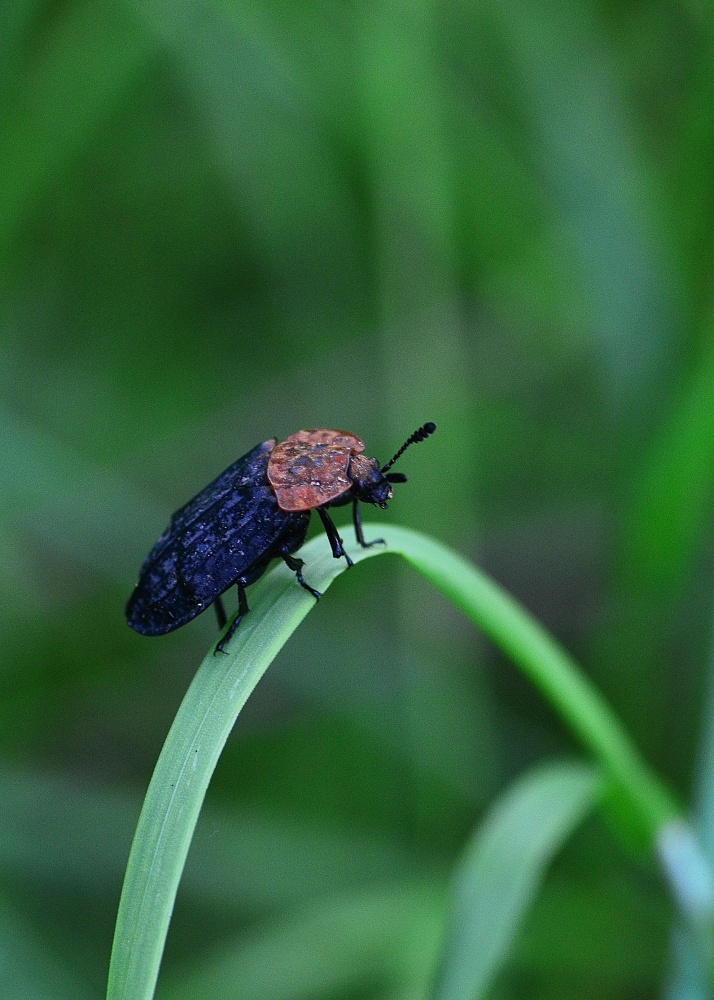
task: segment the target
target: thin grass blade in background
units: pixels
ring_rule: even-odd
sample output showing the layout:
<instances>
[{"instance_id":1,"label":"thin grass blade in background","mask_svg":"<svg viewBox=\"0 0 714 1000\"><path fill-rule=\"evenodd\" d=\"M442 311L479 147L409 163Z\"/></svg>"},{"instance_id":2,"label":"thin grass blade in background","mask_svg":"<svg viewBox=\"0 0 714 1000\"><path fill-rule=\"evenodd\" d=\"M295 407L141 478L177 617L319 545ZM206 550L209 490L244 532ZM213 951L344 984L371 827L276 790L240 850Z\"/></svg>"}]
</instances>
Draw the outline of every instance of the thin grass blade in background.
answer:
<instances>
[{"instance_id":1,"label":"thin grass blade in background","mask_svg":"<svg viewBox=\"0 0 714 1000\"><path fill-rule=\"evenodd\" d=\"M602 781L596 769L586 764L563 763L539 767L522 777L491 808L467 847L456 877L453 906L442 963L432 1000L481 1000L512 945L516 932L545 874L546 867L576 827L595 805L602 790Z\"/></svg>"},{"instance_id":2,"label":"thin grass blade in background","mask_svg":"<svg viewBox=\"0 0 714 1000\"><path fill-rule=\"evenodd\" d=\"M702 850L710 865L714 866L714 640L710 644L708 669L709 673L702 720L702 730L694 798L694 817L693 824L698 833ZM672 931L672 970L665 994L666 1000L709 1000L711 994L707 963L706 944L688 927L678 925ZM713 887L709 884L709 905Z\"/></svg>"},{"instance_id":3,"label":"thin grass blade in background","mask_svg":"<svg viewBox=\"0 0 714 1000\"><path fill-rule=\"evenodd\" d=\"M552 0L537 5L515 2L494 5L494 14L501 20L523 81L525 102L534 132L538 168L558 214L561 237L571 243L591 312L590 321L602 368L603 386L616 410L632 406L658 382L670 348L672 305L669 296L674 276L669 270L672 261L648 191L645 167L639 156L625 108L621 82L591 7Z\"/></svg>"},{"instance_id":4,"label":"thin grass blade in background","mask_svg":"<svg viewBox=\"0 0 714 1000\"><path fill-rule=\"evenodd\" d=\"M375 218L376 312L383 369L381 406L390 438L395 442L427 418L439 424L439 449L425 449L418 459L421 490L401 494L402 523L421 529L431 510L452 527L451 540L470 547L474 542L478 496L475 466L464 458L475 451L478 424L474 416L476 402L467 375L465 322L458 304L456 169L449 133L449 85L438 57L435 28L437 9L429 0L378 0L359 9L356 74L361 137L367 161ZM464 788L490 789L497 785L492 763L494 705L482 672L474 669L466 635L454 627L454 614L430 615L433 592L403 566L391 568L390 602L398 641L385 667L408 769L401 783L410 825L418 832L428 811L422 798L419 774L434 768L439 758ZM460 686L471 703L471 719L451 724L446 718L459 719L453 710ZM482 688L477 698L466 694L476 683Z\"/></svg>"},{"instance_id":5,"label":"thin grass blade in background","mask_svg":"<svg viewBox=\"0 0 714 1000\"><path fill-rule=\"evenodd\" d=\"M137 0L136 6L148 28L176 59L194 98L200 104L203 124L233 203L250 228L250 239L280 287L273 304L285 310L286 329L295 337L295 325L313 310L325 310L333 327L341 326L337 318L352 301L352 282L357 272L355 254L356 221L346 188L334 168L334 159L324 127L317 117L308 91L282 47L270 17L254 8L199 0ZM310 299L305 299L305 272L311 274Z\"/></svg>"}]
</instances>

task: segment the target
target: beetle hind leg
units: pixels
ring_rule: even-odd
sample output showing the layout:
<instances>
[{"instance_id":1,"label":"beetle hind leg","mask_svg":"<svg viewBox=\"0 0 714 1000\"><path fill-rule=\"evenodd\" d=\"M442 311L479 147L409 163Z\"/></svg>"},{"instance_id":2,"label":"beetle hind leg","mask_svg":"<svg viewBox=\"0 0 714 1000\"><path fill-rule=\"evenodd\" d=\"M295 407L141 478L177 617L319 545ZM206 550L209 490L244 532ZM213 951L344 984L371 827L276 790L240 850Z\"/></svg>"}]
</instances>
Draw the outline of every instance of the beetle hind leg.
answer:
<instances>
[{"instance_id":1,"label":"beetle hind leg","mask_svg":"<svg viewBox=\"0 0 714 1000\"><path fill-rule=\"evenodd\" d=\"M302 570L304 563L303 559L295 558L289 554L282 553L282 556L288 568L295 572L298 582L303 589L307 590L318 601L323 594L310 586L304 579L302 575Z\"/></svg>"},{"instance_id":2,"label":"beetle hind leg","mask_svg":"<svg viewBox=\"0 0 714 1000\"><path fill-rule=\"evenodd\" d=\"M214 603L218 624L219 632L223 629L227 623L227 617L221 597L220 596L215 599Z\"/></svg>"},{"instance_id":3,"label":"beetle hind leg","mask_svg":"<svg viewBox=\"0 0 714 1000\"><path fill-rule=\"evenodd\" d=\"M227 631L217 644L214 651L214 655L220 652L225 653L225 647L230 640L243 618L248 613L249 609L247 602L244 582L237 581L238 594L239 604L238 613L235 618L231 623ZM222 603L219 598L213 603L220 604L224 617L223 625L226 623L225 614Z\"/></svg>"}]
</instances>

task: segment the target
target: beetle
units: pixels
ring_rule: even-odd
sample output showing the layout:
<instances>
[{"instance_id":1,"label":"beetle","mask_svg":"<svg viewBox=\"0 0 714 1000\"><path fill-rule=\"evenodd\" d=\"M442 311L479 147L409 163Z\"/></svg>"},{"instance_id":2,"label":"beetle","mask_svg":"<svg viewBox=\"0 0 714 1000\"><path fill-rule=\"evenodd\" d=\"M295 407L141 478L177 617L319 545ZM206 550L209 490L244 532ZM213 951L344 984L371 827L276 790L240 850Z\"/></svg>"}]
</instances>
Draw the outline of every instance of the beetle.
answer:
<instances>
[{"instance_id":1,"label":"beetle","mask_svg":"<svg viewBox=\"0 0 714 1000\"><path fill-rule=\"evenodd\" d=\"M305 562L293 555L305 541L312 511L318 510L335 558L345 558L349 567L353 564L326 509L352 502L356 541L365 548L384 540L364 541L360 511L360 501L386 508L393 495L392 484L406 482L406 476L388 471L409 445L425 440L437 427L430 421L415 431L385 466L364 455L365 445L359 437L347 432L323 429L301 430L280 443L274 438L262 442L238 460L175 514L143 563L138 582L125 608L129 626L143 635L162 635L181 627L214 604L220 630L228 622L220 595L236 584L238 592L238 614L215 649L222 652L248 609L245 589L262 575L272 560L280 557L296 575L298 583L318 600L321 594L307 583L301 573Z\"/></svg>"}]
</instances>

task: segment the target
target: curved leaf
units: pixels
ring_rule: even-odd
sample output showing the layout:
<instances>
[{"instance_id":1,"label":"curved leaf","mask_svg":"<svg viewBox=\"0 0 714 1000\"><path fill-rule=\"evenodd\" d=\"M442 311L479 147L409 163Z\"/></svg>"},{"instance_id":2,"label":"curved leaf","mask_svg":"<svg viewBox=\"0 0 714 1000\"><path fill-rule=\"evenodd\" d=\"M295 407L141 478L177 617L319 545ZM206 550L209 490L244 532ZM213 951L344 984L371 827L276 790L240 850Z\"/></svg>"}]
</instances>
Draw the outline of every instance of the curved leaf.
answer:
<instances>
[{"instance_id":1,"label":"curved leaf","mask_svg":"<svg viewBox=\"0 0 714 1000\"><path fill-rule=\"evenodd\" d=\"M252 610L228 646L226 656L207 655L185 697L169 733L150 784L131 851L117 921L108 985L108 1000L148 1000L153 994L176 892L206 790L226 740L243 705L271 661L315 602L295 581L294 574L281 564L263 577L251 591ZM604 700L563 650L521 606L474 566L447 547L407 529L394 527L381 531L387 546L349 551L355 563L387 551L401 554L447 595L507 653L543 691L601 763L626 802L630 813L653 839L659 826L677 813L668 795L644 764ZM324 538L318 536L300 550L309 568L309 582L323 592L344 569L343 560L334 560Z\"/></svg>"},{"instance_id":2,"label":"curved leaf","mask_svg":"<svg viewBox=\"0 0 714 1000\"><path fill-rule=\"evenodd\" d=\"M453 909L442 965L432 1000L476 1000L484 995L509 949L518 927L542 880L547 864L598 799L602 784L596 769L585 764L563 763L537 768L522 778L502 796L479 826L466 850L456 878Z\"/></svg>"}]
</instances>

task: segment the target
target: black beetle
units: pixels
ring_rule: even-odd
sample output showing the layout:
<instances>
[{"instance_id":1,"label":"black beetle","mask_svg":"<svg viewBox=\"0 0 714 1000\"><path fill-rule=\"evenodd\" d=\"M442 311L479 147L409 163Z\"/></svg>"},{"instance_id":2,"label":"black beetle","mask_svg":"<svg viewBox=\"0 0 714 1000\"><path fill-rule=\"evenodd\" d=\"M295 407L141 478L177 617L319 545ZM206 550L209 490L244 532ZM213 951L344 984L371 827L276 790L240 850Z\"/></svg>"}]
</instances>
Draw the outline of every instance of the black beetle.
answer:
<instances>
[{"instance_id":1,"label":"black beetle","mask_svg":"<svg viewBox=\"0 0 714 1000\"><path fill-rule=\"evenodd\" d=\"M437 427L429 421L414 433L382 469L376 459L363 456L365 445L356 435L325 429L300 431L279 444L274 438L265 441L231 465L218 478L172 516L170 524L142 565L138 582L125 608L129 626L145 635L162 635L181 627L214 603L220 629L227 623L221 595L234 584L238 587L239 613L215 650L221 651L248 610L245 588L259 579L272 559L281 557L296 574L299 584L317 598L321 596L302 576L303 561L293 556L305 541L312 510L316 509L323 523L335 558L345 557L351 567L352 562L326 509L353 501L353 519L357 542L365 548L383 540L364 541L359 506L360 500L385 508L393 495L392 483L407 481L403 474L387 472L408 446L427 438Z\"/></svg>"}]
</instances>

